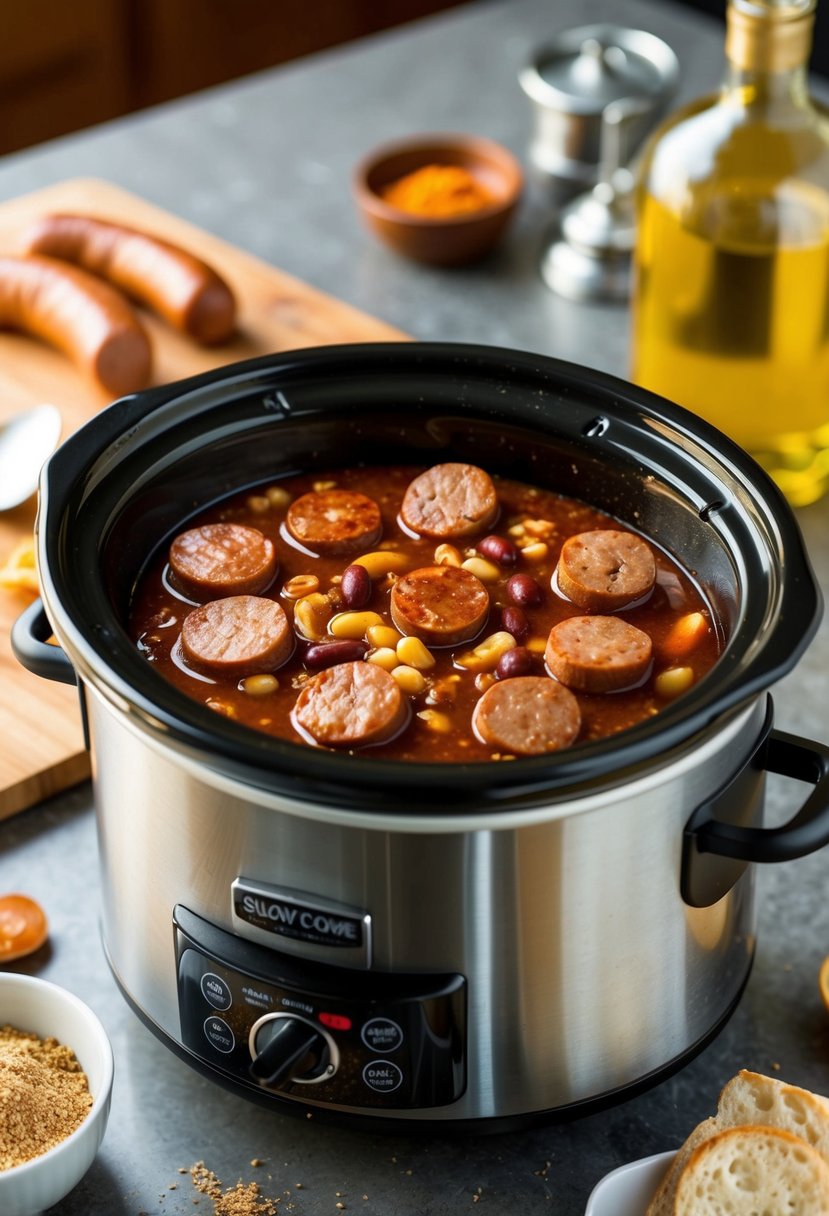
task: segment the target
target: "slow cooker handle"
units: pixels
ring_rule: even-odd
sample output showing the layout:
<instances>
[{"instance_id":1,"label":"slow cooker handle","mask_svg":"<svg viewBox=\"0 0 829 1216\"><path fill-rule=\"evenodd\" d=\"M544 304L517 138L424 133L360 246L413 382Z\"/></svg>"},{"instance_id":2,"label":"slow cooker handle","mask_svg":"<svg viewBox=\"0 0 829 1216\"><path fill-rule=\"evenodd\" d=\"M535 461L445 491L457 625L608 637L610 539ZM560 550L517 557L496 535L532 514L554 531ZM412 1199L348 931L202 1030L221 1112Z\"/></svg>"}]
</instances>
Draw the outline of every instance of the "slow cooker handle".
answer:
<instances>
[{"instance_id":1,"label":"slow cooker handle","mask_svg":"<svg viewBox=\"0 0 829 1216\"><path fill-rule=\"evenodd\" d=\"M687 823L684 832L681 888L684 901L694 907L710 906L726 893L750 863L776 863L800 858L829 844L829 746L772 729L750 761L727 789L699 808ZM771 829L724 822L712 813L716 805L741 800L734 787L748 775L762 770L812 784L815 788L797 813L785 824ZM723 861L714 863L712 856Z\"/></svg>"},{"instance_id":2,"label":"slow cooker handle","mask_svg":"<svg viewBox=\"0 0 829 1216\"><path fill-rule=\"evenodd\" d=\"M48 641L53 632L41 600L37 599L15 620L11 632L11 642L13 653L22 666L32 673L47 679L73 685L77 683L76 674L69 659L60 647Z\"/></svg>"}]
</instances>

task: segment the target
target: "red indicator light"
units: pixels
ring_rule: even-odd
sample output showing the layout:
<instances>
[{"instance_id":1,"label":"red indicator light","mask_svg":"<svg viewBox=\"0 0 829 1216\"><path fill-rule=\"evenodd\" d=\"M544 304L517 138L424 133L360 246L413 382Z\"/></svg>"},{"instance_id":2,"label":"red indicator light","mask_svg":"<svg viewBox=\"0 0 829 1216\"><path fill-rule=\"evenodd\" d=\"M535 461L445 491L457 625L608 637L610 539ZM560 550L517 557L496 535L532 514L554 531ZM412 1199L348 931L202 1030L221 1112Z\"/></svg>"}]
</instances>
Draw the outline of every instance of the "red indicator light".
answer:
<instances>
[{"instance_id":1,"label":"red indicator light","mask_svg":"<svg viewBox=\"0 0 829 1216\"><path fill-rule=\"evenodd\" d=\"M321 1023L332 1030L347 1031L351 1029L352 1025L351 1019L342 1015L333 1013L323 1012L319 1014L319 1019Z\"/></svg>"}]
</instances>

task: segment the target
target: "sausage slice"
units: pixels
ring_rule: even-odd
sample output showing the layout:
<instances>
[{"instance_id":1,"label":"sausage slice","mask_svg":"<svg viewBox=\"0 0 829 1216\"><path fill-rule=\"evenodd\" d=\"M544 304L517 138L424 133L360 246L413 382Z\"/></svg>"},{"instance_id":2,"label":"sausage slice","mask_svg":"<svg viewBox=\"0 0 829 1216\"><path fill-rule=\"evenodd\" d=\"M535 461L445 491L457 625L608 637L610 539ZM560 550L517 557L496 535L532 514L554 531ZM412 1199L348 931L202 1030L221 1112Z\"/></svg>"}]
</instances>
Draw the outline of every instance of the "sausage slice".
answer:
<instances>
[{"instance_id":1,"label":"sausage slice","mask_svg":"<svg viewBox=\"0 0 829 1216\"><path fill-rule=\"evenodd\" d=\"M308 681L298 696L292 714L293 723L301 733L326 746L356 748L386 742L404 728L409 716L409 706L398 685L391 675L379 666L361 661L353 661L330 667Z\"/></svg>"},{"instance_id":2,"label":"sausage slice","mask_svg":"<svg viewBox=\"0 0 829 1216\"><path fill-rule=\"evenodd\" d=\"M390 605L392 620L402 634L415 636L434 646L449 646L470 640L479 633L486 621L490 605L489 593L483 583L467 569L449 566L430 566L415 570L396 580L392 588Z\"/></svg>"},{"instance_id":3,"label":"sausage slice","mask_svg":"<svg viewBox=\"0 0 829 1216\"><path fill-rule=\"evenodd\" d=\"M603 693L633 686L645 676L650 665L652 653L651 639L645 632L618 618L607 616L577 616L562 621L551 629L545 649L545 661L548 669L564 686L588 693Z\"/></svg>"},{"instance_id":4,"label":"sausage slice","mask_svg":"<svg viewBox=\"0 0 829 1216\"><path fill-rule=\"evenodd\" d=\"M498 514L498 503L494 483L485 471L473 465L462 463L445 463L433 467L416 477L407 488L401 505L400 518L407 529L417 535L441 539L465 536L489 527Z\"/></svg>"},{"instance_id":5,"label":"sausage slice","mask_svg":"<svg viewBox=\"0 0 829 1216\"><path fill-rule=\"evenodd\" d=\"M356 553L375 545L382 534L382 522L379 507L374 500L358 492L341 489L308 492L293 501L288 510L286 520L288 531L299 544L318 556L331 556Z\"/></svg>"},{"instance_id":6,"label":"sausage slice","mask_svg":"<svg viewBox=\"0 0 829 1216\"><path fill-rule=\"evenodd\" d=\"M187 662L197 670L209 675L227 679L242 678L248 675L273 672L290 658L294 644L293 635L284 610L278 603L267 598L244 595L215 600L191 611L182 623L181 646Z\"/></svg>"},{"instance_id":7,"label":"sausage slice","mask_svg":"<svg viewBox=\"0 0 829 1216\"><path fill-rule=\"evenodd\" d=\"M177 584L192 598L200 601L228 596L257 595L271 583L276 575L278 562L274 544L256 528L230 523L217 523L191 529L176 537L169 548L169 563Z\"/></svg>"},{"instance_id":8,"label":"sausage slice","mask_svg":"<svg viewBox=\"0 0 829 1216\"><path fill-rule=\"evenodd\" d=\"M522 755L535 755L559 750L570 746L578 736L581 724L581 713L575 696L561 684L545 677L525 676L499 682L491 686L477 702L472 719L473 729L482 741L507 752Z\"/></svg>"},{"instance_id":9,"label":"sausage slice","mask_svg":"<svg viewBox=\"0 0 829 1216\"><path fill-rule=\"evenodd\" d=\"M556 572L559 587L563 594L579 607L587 611L611 612L620 610L648 595L655 584L656 568L652 551L645 541L633 533L610 529L597 529L569 537L563 544Z\"/></svg>"}]
</instances>

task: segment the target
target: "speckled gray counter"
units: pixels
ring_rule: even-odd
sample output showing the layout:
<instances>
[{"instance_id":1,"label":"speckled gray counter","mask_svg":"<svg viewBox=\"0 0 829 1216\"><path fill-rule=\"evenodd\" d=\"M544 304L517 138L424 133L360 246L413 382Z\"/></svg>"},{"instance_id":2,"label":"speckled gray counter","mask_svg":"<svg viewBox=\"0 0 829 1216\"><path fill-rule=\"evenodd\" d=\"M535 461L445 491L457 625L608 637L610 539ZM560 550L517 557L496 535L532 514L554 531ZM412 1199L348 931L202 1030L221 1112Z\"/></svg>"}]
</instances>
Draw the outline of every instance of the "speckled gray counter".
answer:
<instances>
[{"instance_id":1,"label":"speckled gray counter","mask_svg":"<svg viewBox=\"0 0 829 1216\"><path fill-rule=\"evenodd\" d=\"M0 198L11 197L64 178L91 175L113 180L311 283L423 339L471 340L555 354L624 375L628 318L624 307L575 305L551 295L538 279L536 260L551 213L541 191L533 188L505 247L485 264L451 274L412 266L381 249L358 225L349 196L349 172L361 153L388 136L428 129L470 130L502 140L525 161L531 117L516 74L534 46L567 25L605 19L651 28L677 48L683 66L683 98L715 84L721 63L721 27L666 2L584 0L576 13L567 0L512 0L471 4L448 14L0 161ZM829 949L828 853L760 873L757 963L740 1006L721 1036L673 1079L615 1109L576 1122L494 1137L416 1138L359 1134L264 1111L202 1079L157 1042L125 1004L109 973L99 944L97 859L90 789L85 786L0 825L0 890L24 889L43 902L52 920L51 946L32 961L30 969L79 993L99 1013L112 1038L117 1068L111 1120L102 1151L84 1182L54 1210L62 1216L137 1216L142 1212L177 1215L211 1208L179 1170L203 1159L227 1185L256 1177L285 1210L312 1216L344 1210L371 1216L447 1216L472 1210L579 1216L594 1182L615 1165L675 1146L697 1120L710 1112L721 1084L743 1065L829 1093L829 1018L817 992L817 968ZM807 737L829 737L829 623L824 624L802 663L775 691L777 725ZM829 589L829 500L798 513L820 582ZM803 794L775 780L770 789L771 813L782 817Z\"/></svg>"}]
</instances>

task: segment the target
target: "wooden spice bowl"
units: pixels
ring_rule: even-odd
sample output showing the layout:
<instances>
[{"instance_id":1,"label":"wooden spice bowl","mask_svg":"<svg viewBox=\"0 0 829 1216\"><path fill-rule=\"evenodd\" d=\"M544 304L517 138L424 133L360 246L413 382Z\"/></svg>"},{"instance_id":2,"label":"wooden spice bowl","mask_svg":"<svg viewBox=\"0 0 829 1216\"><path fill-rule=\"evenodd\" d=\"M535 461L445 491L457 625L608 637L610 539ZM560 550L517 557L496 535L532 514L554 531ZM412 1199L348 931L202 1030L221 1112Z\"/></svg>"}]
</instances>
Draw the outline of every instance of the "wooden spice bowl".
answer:
<instances>
[{"instance_id":1,"label":"wooden spice bowl","mask_svg":"<svg viewBox=\"0 0 829 1216\"><path fill-rule=\"evenodd\" d=\"M53 1037L73 1051L86 1077L93 1101L90 1109L76 1129L51 1149L18 1165L0 1171L0 1213L4 1216L34 1216L58 1203L84 1176L94 1160L104 1135L109 1115L113 1074L113 1056L108 1036L96 1015L80 999L61 987L35 977L9 972L0 972L0 1027L11 1026L17 1030L32 1033L42 1039Z\"/></svg>"},{"instance_id":2,"label":"wooden spice bowl","mask_svg":"<svg viewBox=\"0 0 829 1216\"><path fill-rule=\"evenodd\" d=\"M384 145L370 153L358 164L353 177L353 191L361 217L368 228L399 254L417 261L440 266L462 265L478 260L491 251L501 238L517 207L523 190L523 172L517 160L506 148L491 140L467 134L436 134L416 136ZM394 182L428 165L456 166L468 171L491 197L492 201L478 209L447 217L434 217L406 211L392 205L383 198L383 191Z\"/></svg>"}]
</instances>

